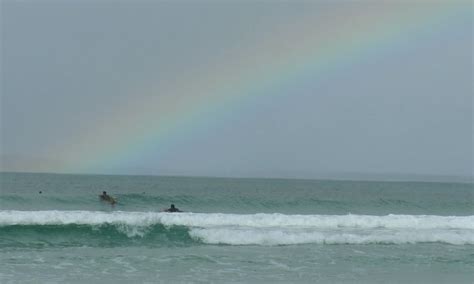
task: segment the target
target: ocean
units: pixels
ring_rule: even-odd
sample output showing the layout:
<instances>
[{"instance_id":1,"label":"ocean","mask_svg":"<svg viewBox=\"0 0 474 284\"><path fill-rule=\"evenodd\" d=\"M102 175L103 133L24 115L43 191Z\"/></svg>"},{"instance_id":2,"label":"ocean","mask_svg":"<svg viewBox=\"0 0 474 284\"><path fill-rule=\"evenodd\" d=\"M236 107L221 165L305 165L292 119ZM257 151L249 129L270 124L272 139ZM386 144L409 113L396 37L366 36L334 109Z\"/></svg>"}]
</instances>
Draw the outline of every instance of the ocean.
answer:
<instances>
[{"instance_id":1,"label":"ocean","mask_svg":"<svg viewBox=\"0 0 474 284\"><path fill-rule=\"evenodd\" d=\"M299 283L474 283L474 188L473 183L399 182L315 180L215 178L192 177L128 176L0 173L0 283ZM118 200L114 206L100 201L98 196L103 190ZM162 213L172 203L185 213Z\"/></svg>"}]
</instances>

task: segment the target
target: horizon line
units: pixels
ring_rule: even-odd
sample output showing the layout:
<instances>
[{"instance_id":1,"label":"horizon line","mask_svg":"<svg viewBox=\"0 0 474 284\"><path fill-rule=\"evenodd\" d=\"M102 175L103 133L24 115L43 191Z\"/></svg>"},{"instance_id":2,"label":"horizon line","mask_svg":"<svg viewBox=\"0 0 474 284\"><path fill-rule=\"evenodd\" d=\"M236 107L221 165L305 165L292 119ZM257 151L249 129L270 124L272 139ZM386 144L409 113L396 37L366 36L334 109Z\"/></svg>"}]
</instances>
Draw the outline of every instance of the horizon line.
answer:
<instances>
[{"instance_id":1,"label":"horizon line","mask_svg":"<svg viewBox=\"0 0 474 284\"><path fill-rule=\"evenodd\" d=\"M361 173L353 172L325 173L315 174L311 177L307 175L303 176L291 175L286 176L260 175L219 175L166 173L161 174L145 173L141 174L133 173L95 173L61 172L26 171L7 171L0 170L0 174L39 174L62 175L104 176L125 176L148 177L196 178L234 179L270 179L293 180L336 181L379 182L417 182L440 183L457 183L474 184L474 175L467 176L459 175L418 174L414 173Z\"/></svg>"}]
</instances>

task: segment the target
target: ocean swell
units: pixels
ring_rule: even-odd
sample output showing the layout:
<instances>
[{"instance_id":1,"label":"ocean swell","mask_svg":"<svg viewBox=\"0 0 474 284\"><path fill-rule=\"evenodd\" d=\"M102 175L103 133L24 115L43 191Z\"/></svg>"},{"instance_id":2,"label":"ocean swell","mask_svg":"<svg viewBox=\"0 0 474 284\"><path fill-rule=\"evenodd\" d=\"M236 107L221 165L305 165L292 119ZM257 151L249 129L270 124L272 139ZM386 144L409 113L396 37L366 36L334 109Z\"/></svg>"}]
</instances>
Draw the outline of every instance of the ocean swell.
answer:
<instances>
[{"instance_id":1,"label":"ocean swell","mask_svg":"<svg viewBox=\"0 0 474 284\"><path fill-rule=\"evenodd\" d=\"M427 242L437 242L458 245L474 245L474 216L395 215L376 216L368 215L300 215L266 214L177 213L149 212L134 212L116 211L112 212L92 211L27 211L5 210L0 212L0 238L3 242L20 238L24 244L45 238L66 240L76 240L75 244L89 245L91 239L100 240L100 244L107 240L112 240L115 245L133 239L135 244L158 245L167 245L179 243L192 244L262 245L329 244L405 244Z\"/></svg>"}]
</instances>

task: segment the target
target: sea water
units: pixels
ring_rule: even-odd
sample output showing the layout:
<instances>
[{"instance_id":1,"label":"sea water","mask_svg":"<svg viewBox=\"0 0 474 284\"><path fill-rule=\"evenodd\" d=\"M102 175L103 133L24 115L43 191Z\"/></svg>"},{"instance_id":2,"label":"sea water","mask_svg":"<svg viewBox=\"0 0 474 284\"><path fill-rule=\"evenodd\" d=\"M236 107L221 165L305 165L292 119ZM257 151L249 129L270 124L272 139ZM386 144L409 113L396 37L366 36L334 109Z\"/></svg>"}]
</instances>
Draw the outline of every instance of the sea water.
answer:
<instances>
[{"instance_id":1,"label":"sea water","mask_svg":"<svg viewBox=\"0 0 474 284\"><path fill-rule=\"evenodd\" d=\"M0 173L0 283L11 283L219 283L472 283L474 278L474 188L472 183L399 182L205 178L177 177L73 175ZM119 201L114 206L100 201L98 195L105 190ZM163 213L172 203L185 213Z\"/></svg>"}]
</instances>

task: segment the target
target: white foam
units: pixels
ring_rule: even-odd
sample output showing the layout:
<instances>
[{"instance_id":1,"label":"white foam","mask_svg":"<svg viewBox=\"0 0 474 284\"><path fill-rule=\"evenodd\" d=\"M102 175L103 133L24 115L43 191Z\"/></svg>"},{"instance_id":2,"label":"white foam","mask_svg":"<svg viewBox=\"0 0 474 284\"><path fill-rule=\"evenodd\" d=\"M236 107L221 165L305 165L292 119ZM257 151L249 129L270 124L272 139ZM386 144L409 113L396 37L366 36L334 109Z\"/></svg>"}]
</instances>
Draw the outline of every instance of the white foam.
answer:
<instances>
[{"instance_id":1,"label":"white foam","mask_svg":"<svg viewBox=\"0 0 474 284\"><path fill-rule=\"evenodd\" d=\"M474 244L474 216L395 215L378 216L362 215L299 215L265 214L177 213L147 212L127 212L117 211L111 212L89 211L0 211L0 226L21 225L68 225L72 224L98 226L108 224L116 225L117 229L130 237L146 235L153 225L160 224L167 226L179 225L189 227L189 234L193 238L209 244L250 245L281 245L315 243L320 244L350 244L391 243L396 244L426 242L440 242L458 245Z\"/></svg>"},{"instance_id":2,"label":"white foam","mask_svg":"<svg viewBox=\"0 0 474 284\"><path fill-rule=\"evenodd\" d=\"M474 232L462 230L428 230L424 229L412 230L386 230L388 229L368 231L367 230L353 231L345 229L337 230L317 231L315 230L311 231L271 229L243 229L221 228L208 228L202 229L196 228L190 230L190 235L194 238L200 240L205 243L212 244L245 245L288 245L313 243L320 244L371 244L375 243L390 244L409 244L425 242L438 242L459 245L474 244Z\"/></svg>"},{"instance_id":3,"label":"white foam","mask_svg":"<svg viewBox=\"0 0 474 284\"><path fill-rule=\"evenodd\" d=\"M232 214L210 213L172 213L150 212L130 212L116 211L112 212L92 211L59 211L55 210L45 211L28 211L0 210L0 226L17 225L65 225L70 224L87 225L120 224L140 226L148 226L156 224L162 224L167 226L178 225L192 227L209 227L230 226L260 228L283 227L319 228L352 228L371 229L375 228L400 229L469 229L474 230L474 216L446 216L424 215L389 215L383 216L361 215L301 215L267 214Z\"/></svg>"}]
</instances>

